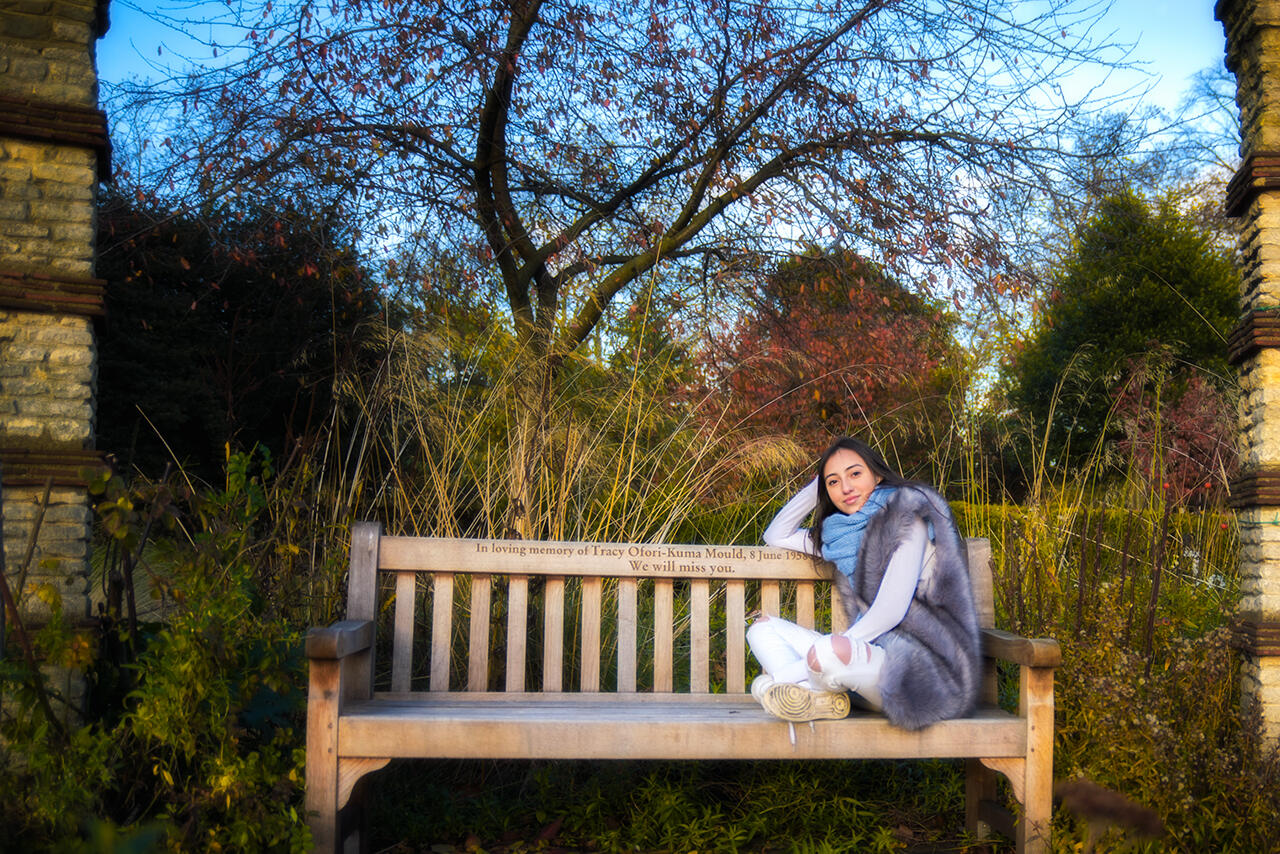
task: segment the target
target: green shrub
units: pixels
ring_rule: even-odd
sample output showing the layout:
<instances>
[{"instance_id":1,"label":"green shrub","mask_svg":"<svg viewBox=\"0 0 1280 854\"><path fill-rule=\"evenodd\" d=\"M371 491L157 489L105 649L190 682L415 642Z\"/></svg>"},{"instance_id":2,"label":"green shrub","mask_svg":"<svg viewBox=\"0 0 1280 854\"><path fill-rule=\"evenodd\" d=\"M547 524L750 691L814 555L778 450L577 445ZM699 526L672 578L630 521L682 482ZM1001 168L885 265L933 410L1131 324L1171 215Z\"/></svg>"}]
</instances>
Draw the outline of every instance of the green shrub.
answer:
<instances>
[{"instance_id":1,"label":"green shrub","mask_svg":"<svg viewBox=\"0 0 1280 854\"><path fill-rule=\"evenodd\" d=\"M263 595L257 526L265 512L265 487L272 475L269 464L236 456L226 490L182 494L182 513L155 492L144 498L115 480L98 484L104 531L130 548L140 545L139 526L152 510L174 523L173 532L153 552L147 567L154 589L164 595L163 623L152 626L108 621L99 650L126 649L124 660L97 659L95 684L116 684L116 708L104 707L100 697L97 717L63 727L28 699L33 675L10 662L3 674L6 697L0 767L0 787L24 797L4 799L2 819L7 839L32 850L159 845L174 851L306 851L311 840L301 810L304 754L301 736L304 675L300 630L281 618ZM76 636L55 620L38 637L40 654L63 665Z\"/></svg>"}]
</instances>

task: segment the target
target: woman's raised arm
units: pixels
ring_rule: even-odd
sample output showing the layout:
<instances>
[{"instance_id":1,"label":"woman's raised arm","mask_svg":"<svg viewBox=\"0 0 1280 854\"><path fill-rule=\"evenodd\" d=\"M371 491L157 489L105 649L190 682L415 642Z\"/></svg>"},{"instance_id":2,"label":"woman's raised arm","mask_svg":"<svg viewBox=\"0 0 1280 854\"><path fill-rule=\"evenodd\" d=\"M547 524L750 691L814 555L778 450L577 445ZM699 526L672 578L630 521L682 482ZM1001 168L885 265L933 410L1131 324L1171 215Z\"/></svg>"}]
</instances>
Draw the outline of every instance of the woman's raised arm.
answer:
<instances>
[{"instance_id":1,"label":"woman's raised arm","mask_svg":"<svg viewBox=\"0 0 1280 854\"><path fill-rule=\"evenodd\" d=\"M763 535L764 542L770 546L790 549L813 555L815 551L808 529L799 527L816 507L818 498L818 479L815 477L783 506L768 526Z\"/></svg>"}]
</instances>

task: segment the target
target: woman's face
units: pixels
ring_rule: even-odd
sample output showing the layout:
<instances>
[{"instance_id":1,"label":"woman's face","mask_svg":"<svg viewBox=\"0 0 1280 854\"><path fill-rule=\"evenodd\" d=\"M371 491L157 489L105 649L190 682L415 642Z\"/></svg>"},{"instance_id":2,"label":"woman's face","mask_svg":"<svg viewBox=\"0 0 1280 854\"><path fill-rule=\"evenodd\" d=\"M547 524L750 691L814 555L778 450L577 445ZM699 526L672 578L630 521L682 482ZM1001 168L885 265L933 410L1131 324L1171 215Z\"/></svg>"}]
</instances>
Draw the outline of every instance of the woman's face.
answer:
<instances>
[{"instance_id":1,"label":"woman's face","mask_svg":"<svg viewBox=\"0 0 1280 854\"><path fill-rule=\"evenodd\" d=\"M836 508L846 515L854 513L862 507L872 492L882 479L873 473L859 454L847 448L839 448L829 458L823 471L823 479L829 496Z\"/></svg>"}]
</instances>

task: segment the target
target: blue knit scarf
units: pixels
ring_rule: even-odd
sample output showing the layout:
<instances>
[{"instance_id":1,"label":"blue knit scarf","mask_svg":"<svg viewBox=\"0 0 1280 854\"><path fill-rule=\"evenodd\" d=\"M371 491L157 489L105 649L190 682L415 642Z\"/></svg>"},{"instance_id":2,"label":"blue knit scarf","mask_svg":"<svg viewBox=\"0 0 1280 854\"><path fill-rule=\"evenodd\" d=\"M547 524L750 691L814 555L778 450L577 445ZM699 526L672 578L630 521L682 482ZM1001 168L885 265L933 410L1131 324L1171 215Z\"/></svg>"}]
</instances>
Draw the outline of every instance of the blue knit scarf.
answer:
<instances>
[{"instance_id":1,"label":"blue knit scarf","mask_svg":"<svg viewBox=\"0 0 1280 854\"><path fill-rule=\"evenodd\" d=\"M859 554L866 527L873 516L885 507L888 501L896 491L898 487L881 485L874 489L862 507L851 514L833 513L822 522L822 554L825 559L834 563L841 572L851 578L857 568Z\"/></svg>"}]
</instances>

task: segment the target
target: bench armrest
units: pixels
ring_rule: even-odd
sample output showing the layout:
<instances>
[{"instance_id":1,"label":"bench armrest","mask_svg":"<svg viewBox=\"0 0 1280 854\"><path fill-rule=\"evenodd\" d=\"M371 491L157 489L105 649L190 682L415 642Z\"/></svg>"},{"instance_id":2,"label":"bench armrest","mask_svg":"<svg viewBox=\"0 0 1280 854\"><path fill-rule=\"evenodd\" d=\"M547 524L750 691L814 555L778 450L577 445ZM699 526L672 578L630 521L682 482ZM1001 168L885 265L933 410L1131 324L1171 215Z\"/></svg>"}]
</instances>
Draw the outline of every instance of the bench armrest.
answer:
<instances>
[{"instance_id":1,"label":"bench armrest","mask_svg":"<svg viewBox=\"0 0 1280 854\"><path fill-rule=\"evenodd\" d=\"M313 627L306 633L305 650L308 659L340 659L368 649L372 646L374 635L374 625L372 621L364 620L343 620L326 627Z\"/></svg>"},{"instance_id":2,"label":"bench armrest","mask_svg":"<svg viewBox=\"0 0 1280 854\"><path fill-rule=\"evenodd\" d=\"M1057 640L1049 638L1028 639L999 629L987 628L981 630L985 656L1025 666L1036 667L1057 667L1061 662L1061 649Z\"/></svg>"}]
</instances>

